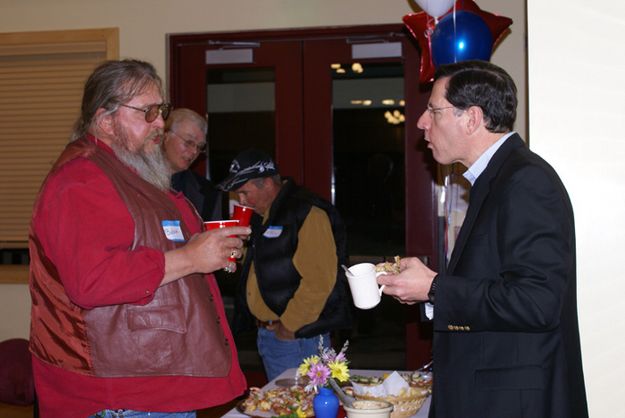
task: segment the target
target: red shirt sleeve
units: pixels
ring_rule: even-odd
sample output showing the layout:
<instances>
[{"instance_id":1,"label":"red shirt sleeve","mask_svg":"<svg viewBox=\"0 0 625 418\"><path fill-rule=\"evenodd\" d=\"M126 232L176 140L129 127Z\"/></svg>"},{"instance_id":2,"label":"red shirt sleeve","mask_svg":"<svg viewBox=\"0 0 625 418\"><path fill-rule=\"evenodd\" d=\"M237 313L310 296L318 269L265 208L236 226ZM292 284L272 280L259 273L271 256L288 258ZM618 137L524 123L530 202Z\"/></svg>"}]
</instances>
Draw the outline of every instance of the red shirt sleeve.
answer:
<instances>
[{"instance_id":1,"label":"red shirt sleeve","mask_svg":"<svg viewBox=\"0 0 625 418\"><path fill-rule=\"evenodd\" d=\"M97 166L89 160L79 158L66 164L49 178L43 191L33 221L33 227L41 242L47 256L57 268L69 298L76 304L84 308L115 304L130 303L144 304L149 302L163 278L165 269L163 251L142 247L130 251L134 237L134 222L124 203L111 182ZM180 195L170 194L171 198L183 212L183 221L192 219L190 210ZM198 232L197 221L187 224L193 233Z\"/></svg>"}]
</instances>

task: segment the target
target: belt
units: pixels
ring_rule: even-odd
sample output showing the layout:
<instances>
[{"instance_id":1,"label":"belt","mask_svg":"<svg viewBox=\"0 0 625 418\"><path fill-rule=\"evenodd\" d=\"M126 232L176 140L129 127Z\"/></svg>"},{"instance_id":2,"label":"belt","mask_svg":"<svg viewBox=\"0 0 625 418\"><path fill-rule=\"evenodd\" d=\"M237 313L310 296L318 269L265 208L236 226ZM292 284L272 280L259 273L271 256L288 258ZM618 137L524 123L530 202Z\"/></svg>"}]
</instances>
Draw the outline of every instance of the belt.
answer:
<instances>
[{"instance_id":1,"label":"belt","mask_svg":"<svg viewBox=\"0 0 625 418\"><path fill-rule=\"evenodd\" d=\"M279 320L275 320L263 321L257 319L256 322L258 328L266 328L273 325L280 323L280 321Z\"/></svg>"}]
</instances>

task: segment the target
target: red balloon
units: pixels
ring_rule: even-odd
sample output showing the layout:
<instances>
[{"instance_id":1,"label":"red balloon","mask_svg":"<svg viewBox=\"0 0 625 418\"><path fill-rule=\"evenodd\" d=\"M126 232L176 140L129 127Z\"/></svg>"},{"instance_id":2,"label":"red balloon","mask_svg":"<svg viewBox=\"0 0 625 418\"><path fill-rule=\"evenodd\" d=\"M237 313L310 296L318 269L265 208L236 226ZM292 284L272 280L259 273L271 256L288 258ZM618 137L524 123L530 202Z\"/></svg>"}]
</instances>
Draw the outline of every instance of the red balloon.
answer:
<instances>
[{"instance_id":1,"label":"red balloon","mask_svg":"<svg viewBox=\"0 0 625 418\"><path fill-rule=\"evenodd\" d=\"M420 83L426 83L432 80L434 73L434 65L431 56L431 35L435 26L434 19L424 12L419 12L404 16L403 21L409 30L416 39L419 45L421 51L420 58L419 79Z\"/></svg>"},{"instance_id":2,"label":"red balloon","mask_svg":"<svg viewBox=\"0 0 625 418\"><path fill-rule=\"evenodd\" d=\"M463 10L475 13L483 19L489 28L493 36L494 45L497 45L499 39L513 22L509 17L501 16L482 10L473 0L456 0L456 10ZM447 13L448 15L451 11Z\"/></svg>"},{"instance_id":3,"label":"red balloon","mask_svg":"<svg viewBox=\"0 0 625 418\"><path fill-rule=\"evenodd\" d=\"M403 21L411 33L416 39L421 50L421 57L419 81L423 83L431 81L434 75L435 69L431 57L431 35L435 26L435 19L423 12L419 12L406 15L403 17ZM476 14L482 18L491 32L493 37L493 50L503 36L506 31L513 22L510 18L484 11L472 0L456 0L455 7L455 11L468 11ZM454 7L444 15L439 18L441 19L454 11Z\"/></svg>"}]
</instances>

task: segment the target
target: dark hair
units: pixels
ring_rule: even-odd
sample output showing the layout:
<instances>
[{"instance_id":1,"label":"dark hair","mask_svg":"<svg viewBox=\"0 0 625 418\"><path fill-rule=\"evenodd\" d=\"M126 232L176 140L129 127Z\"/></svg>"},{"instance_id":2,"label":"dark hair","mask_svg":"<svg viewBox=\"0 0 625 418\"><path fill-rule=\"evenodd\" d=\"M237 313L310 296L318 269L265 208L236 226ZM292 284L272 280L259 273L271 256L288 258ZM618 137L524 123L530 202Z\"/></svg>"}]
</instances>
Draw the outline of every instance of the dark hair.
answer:
<instances>
[{"instance_id":1,"label":"dark hair","mask_svg":"<svg viewBox=\"0 0 625 418\"><path fill-rule=\"evenodd\" d=\"M109 113L115 112L121 104L125 103L143 92L149 87L155 85L162 90L162 82L153 65L147 62L131 59L115 61L107 61L99 65L88 78L85 84L81 107L81 114L75 124L72 139L74 140L86 134L93 122L95 114L99 108L104 108Z\"/></svg>"},{"instance_id":2,"label":"dark hair","mask_svg":"<svg viewBox=\"0 0 625 418\"><path fill-rule=\"evenodd\" d=\"M512 130L516 118L517 96L517 90L513 80L505 70L487 61L465 61L451 64L441 65L436 72L435 80L442 78L449 77L446 88L445 99L455 107L463 110L476 105L482 109L486 123L486 128L491 132L502 133Z\"/></svg>"}]
</instances>

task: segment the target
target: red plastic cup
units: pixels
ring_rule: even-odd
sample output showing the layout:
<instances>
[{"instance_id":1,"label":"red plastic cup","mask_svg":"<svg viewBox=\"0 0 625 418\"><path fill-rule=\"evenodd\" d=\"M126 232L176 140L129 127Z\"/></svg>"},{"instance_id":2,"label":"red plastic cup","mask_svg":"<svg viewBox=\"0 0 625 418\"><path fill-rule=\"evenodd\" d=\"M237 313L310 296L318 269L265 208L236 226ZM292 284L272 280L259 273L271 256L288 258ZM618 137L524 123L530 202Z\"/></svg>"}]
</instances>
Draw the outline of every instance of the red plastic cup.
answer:
<instances>
[{"instance_id":1,"label":"red plastic cup","mask_svg":"<svg viewBox=\"0 0 625 418\"><path fill-rule=\"evenodd\" d=\"M240 226L249 226L252 215L254 211L252 208L245 206L238 205L234 205L233 213L232 218L234 220L238 220Z\"/></svg>"},{"instance_id":2,"label":"red plastic cup","mask_svg":"<svg viewBox=\"0 0 625 418\"><path fill-rule=\"evenodd\" d=\"M234 227L239 225L239 220L219 220L217 221L210 221L204 222L205 230L212 230L222 228ZM228 260L236 263L237 259L234 257L229 257Z\"/></svg>"}]
</instances>

